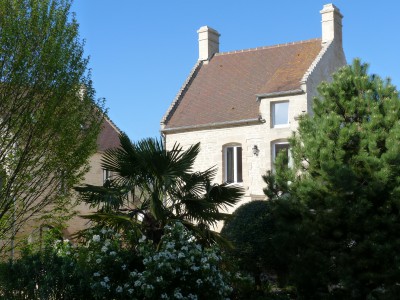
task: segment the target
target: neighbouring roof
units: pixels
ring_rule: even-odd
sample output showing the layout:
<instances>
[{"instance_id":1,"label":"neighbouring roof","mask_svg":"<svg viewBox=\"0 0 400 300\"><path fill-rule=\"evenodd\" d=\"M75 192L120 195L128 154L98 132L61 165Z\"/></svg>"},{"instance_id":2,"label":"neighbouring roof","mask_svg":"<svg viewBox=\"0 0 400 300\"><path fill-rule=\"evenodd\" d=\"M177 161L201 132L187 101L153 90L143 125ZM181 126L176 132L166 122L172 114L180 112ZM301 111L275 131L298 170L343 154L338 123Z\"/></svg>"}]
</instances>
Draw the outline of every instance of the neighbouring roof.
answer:
<instances>
[{"instance_id":1,"label":"neighbouring roof","mask_svg":"<svg viewBox=\"0 0 400 300\"><path fill-rule=\"evenodd\" d=\"M106 117L105 116L101 126L102 127L100 133L97 138L97 150L103 152L108 149L113 148L117 148L121 145L120 144L119 136L121 132L118 128L111 120Z\"/></svg>"},{"instance_id":2,"label":"neighbouring roof","mask_svg":"<svg viewBox=\"0 0 400 300\"><path fill-rule=\"evenodd\" d=\"M200 63L194 70L184 87L178 95L164 120L165 129L182 127L186 127L254 119L259 118L259 104L255 95L285 92L300 89L302 78L318 55L322 48L320 38L306 41L225 53L218 53L213 56L208 63Z\"/></svg>"}]
</instances>

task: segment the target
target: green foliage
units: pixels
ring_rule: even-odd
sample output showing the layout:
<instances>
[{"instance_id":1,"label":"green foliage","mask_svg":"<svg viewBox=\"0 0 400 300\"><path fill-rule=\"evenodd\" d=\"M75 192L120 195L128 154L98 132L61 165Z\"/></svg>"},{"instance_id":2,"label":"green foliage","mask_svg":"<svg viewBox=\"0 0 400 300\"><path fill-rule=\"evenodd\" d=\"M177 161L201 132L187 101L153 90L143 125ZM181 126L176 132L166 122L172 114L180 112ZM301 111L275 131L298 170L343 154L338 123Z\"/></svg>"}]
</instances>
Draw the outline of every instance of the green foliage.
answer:
<instances>
[{"instance_id":1,"label":"green foliage","mask_svg":"<svg viewBox=\"0 0 400 300\"><path fill-rule=\"evenodd\" d=\"M291 139L294 168L289 172L277 166L275 174L268 173L264 178L268 186L265 192L274 203L278 222L277 233L272 239L280 240L282 253L288 262L291 280L297 287L300 296L306 299L394 299L399 292L400 262L398 251L400 244L398 233L400 229L399 200L400 166L400 101L395 87L388 81L367 73L368 66L355 60L353 65L345 67L335 74L331 83L322 83L318 90L320 97L314 100L313 115L304 116L299 123L299 131Z\"/></svg>"},{"instance_id":2,"label":"green foliage","mask_svg":"<svg viewBox=\"0 0 400 300\"><path fill-rule=\"evenodd\" d=\"M217 221L224 220L229 216L220 210L233 205L239 201L242 195L242 189L235 186L212 184L216 171L215 167L204 171L193 172L193 165L199 151L199 144L194 145L185 150L177 144L167 151L162 142L155 139L145 139L133 144L126 135L120 135L121 148L107 150L104 156L102 166L114 173L114 178L107 182L103 187L87 186L75 188L81 193L83 201L98 209L98 213L86 217L94 221L120 229L133 230L141 237L142 233L157 244L163 235L163 229L169 222L178 220L195 233L197 237L202 237L204 242L208 243L219 240L219 234L208 229L210 225L215 225Z\"/></svg>"},{"instance_id":3,"label":"green foliage","mask_svg":"<svg viewBox=\"0 0 400 300\"><path fill-rule=\"evenodd\" d=\"M242 271L246 271L254 276L256 282L260 283L260 277L263 272L271 272L273 263L276 261L272 249L269 235L274 229L273 219L271 215L270 203L265 201L252 201L241 206L234 212L231 219L226 222L220 234L225 237L233 243L234 247L228 251Z\"/></svg>"},{"instance_id":4,"label":"green foliage","mask_svg":"<svg viewBox=\"0 0 400 300\"><path fill-rule=\"evenodd\" d=\"M132 272L130 277L135 288L134 293L138 299L225 299L230 294L232 290L227 281L229 277L221 268L221 257L218 249L215 245L210 248L204 248L196 242L194 236L180 223L178 222L164 228L165 232L158 247L153 244L142 239L139 248L139 252L143 258L143 263L145 267L143 272Z\"/></svg>"},{"instance_id":5,"label":"green foliage","mask_svg":"<svg viewBox=\"0 0 400 300\"><path fill-rule=\"evenodd\" d=\"M88 231L86 237L82 239L80 244L73 246L67 241L53 240L49 239L44 249L40 251L32 251L28 248L14 263L4 263L0 265L0 299L186 299L226 299L232 290L228 283L229 275L221 269L221 258L217 247L203 248L182 224L176 223L164 228L165 232L158 246L142 237L135 247L131 247L125 242L128 237L120 235L110 228L99 228Z\"/></svg>"},{"instance_id":6,"label":"green foliage","mask_svg":"<svg viewBox=\"0 0 400 300\"><path fill-rule=\"evenodd\" d=\"M279 274L279 278L283 284L284 282L287 264L280 252L276 254L273 236L276 234L276 222L273 209L274 207L270 201L258 201L254 201L241 205L233 214L231 219L226 222L221 232L222 236L232 242L233 248L225 250L225 258L230 269L237 270L233 282L237 299L287 299L288 291L282 289L277 281L277 274ZM252 281L247 280L247 275L243 276L243 274L250 274Z\"/></svg>"},{"instance_id":7,"label":"green foliage","mask_svg":"<svg viewBox=\"0 0 400 300\"><path fill-rule=\"evenodd\" d=\"M55 241L50 238L46 242L42 251L32 251L31 247L26 247L21 253L21 257L13 262L4 262L0 264L0 299L80 299L90 297L90 292L87 288L89 284L85 275L77 264L76 260L72 254L72 249L69 241Z\"/></svg>"},{"instance_id":8,"label":"green foliage","mask_svg":"<svg viewBox=\"0 0 400 300\"><path fill-rule=\"evenodd\" d=\"M88 157L94 152L102 118L101 107L103 103L94 101L94 92L87 68L88 60L83 57L83 44L79 39L77 22L69 10L71 4L69 0L5 0L0 2L0 145L0 164L2 168L2 184L0 188L0 239L9 239L9 234L15 234L32 215L44 214L44 208L50 204L63 212L66 205L70 202L69 189L78 182L86 171Z\"/></svg>"}]
</instances>

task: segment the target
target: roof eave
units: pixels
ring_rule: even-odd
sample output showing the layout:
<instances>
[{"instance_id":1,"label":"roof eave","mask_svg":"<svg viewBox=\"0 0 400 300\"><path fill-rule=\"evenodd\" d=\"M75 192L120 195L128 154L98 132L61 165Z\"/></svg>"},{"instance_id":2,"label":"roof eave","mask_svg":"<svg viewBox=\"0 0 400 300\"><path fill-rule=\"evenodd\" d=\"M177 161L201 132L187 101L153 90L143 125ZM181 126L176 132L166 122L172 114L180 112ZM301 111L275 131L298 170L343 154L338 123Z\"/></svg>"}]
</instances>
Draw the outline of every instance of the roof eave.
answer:
<instances>
[{"instance_id":1,"label":"roof eave","mask_svg":"<svg viewBox=\"0 0 400 300\"><path fill-rule=\"evenodd\" d=\"M165 134L171 133L175 133L185 131L191 131L208 129L212 129L225 127L242 126L253 125L265 123L265 120L260 117L257 118L247 119L231 121L202 124L176 127L166 128L162 129L161 132Z\"/></svg>"},{"instance_id":2,"label":"roof eave","mask_svg":"<svg viewBox=\"0 0 400 300\"><path fill-rule=\"evenodd\" d=\"M293 90L283 91L267 93L260 94L256 94L257 100L258 101L265 98L270 98L281 97L286 96L303 94L305 93L303 89L295 89Z\"/></svg>"}]
</instances>

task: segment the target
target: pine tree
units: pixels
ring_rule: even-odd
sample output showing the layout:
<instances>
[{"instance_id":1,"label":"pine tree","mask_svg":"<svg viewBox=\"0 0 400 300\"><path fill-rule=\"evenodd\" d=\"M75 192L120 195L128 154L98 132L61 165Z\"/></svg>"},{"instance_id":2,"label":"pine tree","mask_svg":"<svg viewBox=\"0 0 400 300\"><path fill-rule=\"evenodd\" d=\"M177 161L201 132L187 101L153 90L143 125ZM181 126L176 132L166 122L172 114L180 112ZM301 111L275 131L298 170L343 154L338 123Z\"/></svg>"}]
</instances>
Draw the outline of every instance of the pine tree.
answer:
<instances>
[{"instance_id":1,"label":"pine tree","mask_svg":"<svg viewBox=\"0 0 400 300\"><path fill-rule=\"evenodd\" d=\"M264 178L267 184L265 192L274 203L280 225L274 239L282 241L277 247L285 248L292 280L303 297L310 299L319 299L329 296L342 299L390 299L400 292L400 235L400 102L398 93L389 79L383 80L377 75L368 75L368 66L355 59L353 65L344 67L334 75L331 83L322 83L319 88L319 97L314 100L313 115L304 116L300 121L298 133L291 138L291 143L294 168L289 171L277 165L275 174L268 173Z\"/></svg>"}]
</instances>

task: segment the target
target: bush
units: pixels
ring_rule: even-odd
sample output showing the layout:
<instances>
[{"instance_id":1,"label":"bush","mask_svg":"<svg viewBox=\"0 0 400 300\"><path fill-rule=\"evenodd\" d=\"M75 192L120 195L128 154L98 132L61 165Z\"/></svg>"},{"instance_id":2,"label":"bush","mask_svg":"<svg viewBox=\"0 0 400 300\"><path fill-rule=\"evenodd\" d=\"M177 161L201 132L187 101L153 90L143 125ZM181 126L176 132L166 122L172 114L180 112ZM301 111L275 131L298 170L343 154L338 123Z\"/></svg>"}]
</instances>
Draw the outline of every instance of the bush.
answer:
<instances>
[{"instance_id":1,"label":"bush","mask_svg":"<svg viewBox=\"0 0 400 300\"><path fill-rule=\"evenodd\" d=\"M164 228L165 233L158 245L146 240L144 237L133 247L123 241L127 239L107 227L89 231L78 246L73 246L67 241L56 241L48 242L42 251L33 252L28 249L22 253L21 258L11 263L4 263L0 265L0 292L3 299L164 299L225 299L233 289L227 284L228 276L221 268L221 258L217 247L205 248L196 243L195 239L184 227L180 222Z\"/></svg>"},{"instance_id":2,"label":"bush","mask_svg":"<svg viewBox=\"0 0 400 300\"><path fill-rule=\"evenodd\" d=\"M282 260L275 250L275 227L276 227L273 208L273 203L266 201L252 201L241 206L234 212L232 218L226 222L221 232L221 235L231 241L233 245L233 249L228 249L225 251L227 263L229 261L229 268L239 276L235 276L233 281L237 297L245 299L251 294L252 299L268 297L264 299L285 299L288 292L277 287L285 284L286 262ZM248 281L248 275L252 276L252 281Z\"/></svg>"},{"instance_id":3,"label":"bush","mask_svg":"<svg viewBox=\"0 0 400 300\"><path fill-rule=\"evenodd\" d=\"M131 272L131 279L134 283L138 298L143 299L224 299L231 293L232 289L227 283L228 275L220 268L221 262L221 257L216 246L206 249L196 243L194 238L184 227L181 223L177 223L172 226L167 226L164 228L165 232L158 250L153 244L142 239L139 248L139 253L144 257L143 262L145 266L144 272Z\"/></svg>"},{"instance_id":4,"label":"bush","mask_svg":"<svg viewBox=\"0 0 400 300\"><path fill-rule=\"evenodd\" d=\"M91 299L90 292L87 288L88 284L87 277L77 263L73 256L71 256L71 246L68 241L60 242L52 245L47 244L41 252L31 252L29 248L24 249L19 259L13 262L0 263L0 294L2 299L83 299L81 298Z\"/></svg>"}]
</instances>

